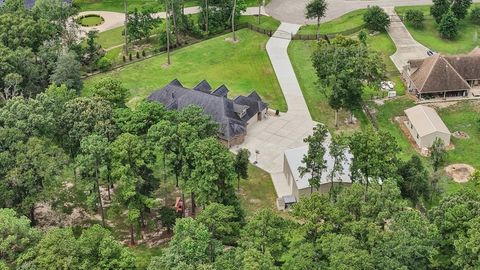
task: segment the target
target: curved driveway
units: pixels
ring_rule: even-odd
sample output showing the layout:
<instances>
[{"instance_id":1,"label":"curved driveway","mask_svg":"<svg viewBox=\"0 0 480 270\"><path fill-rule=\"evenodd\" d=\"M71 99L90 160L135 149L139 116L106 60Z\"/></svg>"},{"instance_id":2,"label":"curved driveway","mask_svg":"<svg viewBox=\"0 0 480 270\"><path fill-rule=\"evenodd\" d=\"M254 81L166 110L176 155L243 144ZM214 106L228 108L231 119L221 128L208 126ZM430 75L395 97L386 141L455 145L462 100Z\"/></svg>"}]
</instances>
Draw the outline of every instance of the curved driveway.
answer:
<instances>
[{"instance_id":1,"label":"curved driveway","mask_svg":"<svg viewBox=\"0 0 480 270\"><path fill-rule=\"evenodd\" d=\"M328 21L339 17L344 14L357 9L366 8L369 6L377 5L383 7L419 5L425 5L432 4L432 0L372 0L368 1L364 0L327 0L328 4L328 8L327 13L323 21ZM283 22L286 22L298 24L316 24L316 20L307 20L305 17L305 7L310 0L272 0L266 7L266 12L271 16ZM475 0L472 2L480 2L480 0Z\"/></svg>"}]
</instances>

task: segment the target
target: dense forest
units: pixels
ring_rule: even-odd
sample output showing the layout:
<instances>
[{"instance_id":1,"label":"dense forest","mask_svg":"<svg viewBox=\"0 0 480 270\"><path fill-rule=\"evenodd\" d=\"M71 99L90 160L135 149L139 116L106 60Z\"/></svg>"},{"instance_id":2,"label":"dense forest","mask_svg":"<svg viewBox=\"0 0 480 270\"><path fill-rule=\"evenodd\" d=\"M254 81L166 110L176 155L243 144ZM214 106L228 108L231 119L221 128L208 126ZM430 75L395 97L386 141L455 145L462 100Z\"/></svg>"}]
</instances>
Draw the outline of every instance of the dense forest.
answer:
<instances>
[{"instance_id":1,"label":"dense forest","mask_svg":"<svg viewBox=\"0 0 480 270\"><path fill-rule=\"evenodd\" d=\"M217 140L218 125L198 107L188 107L181 111L166 110L160 103L141 101L133 108L125 106L129 91L120 82L109 78L95 82L87 96L82 95L81 70L98 58L98 47L80 43L69 18L76 10L58 0L41 0L30 10L25 9L22 0L9 0L0 9L0 269L139 269L133 247L146 241L157 231L165 232L167 241L161 243L161 252L148 257L148 269L300 269L480 269L480 194L467 186L434 202L440 192L424 162L416 155L405 161L399 158L395 138L388 133L369 130L334 137L339 155L348 147L353 154L352 173L354 183L348 188L335 187L329 194L315 194L296 203L290 213L263 208L248 216L239 199L238 182L248 178L248 153L244 151L234 154ZM308 141L313 149L326 133L320 124ZM185 204L179 212L174 207L170 197L182 199ZM480 185L480 173L476 173L470 181Z\"/></svg>"}]
</instances>

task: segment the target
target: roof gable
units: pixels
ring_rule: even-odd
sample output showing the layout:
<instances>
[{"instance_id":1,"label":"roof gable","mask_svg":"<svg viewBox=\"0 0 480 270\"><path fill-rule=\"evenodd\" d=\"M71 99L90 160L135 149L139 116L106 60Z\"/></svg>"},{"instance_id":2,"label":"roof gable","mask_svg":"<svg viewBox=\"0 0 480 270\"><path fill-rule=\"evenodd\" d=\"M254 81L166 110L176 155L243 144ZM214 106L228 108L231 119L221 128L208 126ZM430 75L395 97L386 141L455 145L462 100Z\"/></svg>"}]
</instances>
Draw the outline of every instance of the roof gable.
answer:
<instances>
[{"instance_id":1,"label":"roof gable","mask_svg":"<svg viewBox=\"0 0 480 270\"><path fill-rule=\"evenodd\" d=\"M426 93L446 91L465 90L470 89L469 85L456 70L444 57L437 54L433 56L426 58L415 72L411 76L414 83L420 93Z\"/></svg>"},{"instance_id":2,"label":"roof gable","mask_svg":"<svg viewBox=\"0 0 480 270\"><path fill-rule=\"evenodd\" d=\"M196 85L193 89L193 90L200 91L207 93L210 93L210 91L212 88L209 83L205 80L202 80L201 82Z\"/></svg>"}]
</instances>

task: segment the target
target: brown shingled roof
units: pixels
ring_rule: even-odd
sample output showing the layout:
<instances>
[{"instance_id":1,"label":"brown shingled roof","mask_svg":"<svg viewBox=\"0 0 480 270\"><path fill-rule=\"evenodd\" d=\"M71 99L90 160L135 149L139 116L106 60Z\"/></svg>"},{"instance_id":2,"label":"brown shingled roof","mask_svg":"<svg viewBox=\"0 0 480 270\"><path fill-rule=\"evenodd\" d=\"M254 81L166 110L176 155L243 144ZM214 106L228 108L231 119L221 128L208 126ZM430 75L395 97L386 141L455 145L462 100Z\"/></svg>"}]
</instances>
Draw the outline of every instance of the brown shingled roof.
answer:
<instances>
[{"instance_id":1,"label":"brown shingled roof","mask_svg":"<svg viewBox=\"0 0 480 270\"><path fill-rule=\"evenodd\" d=\"M454 56L449 56L445 58L465 80L469 80L480 79L480 51L479 54L474 54Z\"/></svg>"},{"instance_id":2,"label":"brown shingled roof","mask_svg":"<svg viewBox=\"0 0 480 270\"><path fill-rule=\"evenodd\" d=\"M466 81L456 70L443 56L437 54L423 60L423 61L416 71L411 76L411 77L419 93L427 93L447 91L467 90L471 88Z\"/></svg>"}]
</instances>

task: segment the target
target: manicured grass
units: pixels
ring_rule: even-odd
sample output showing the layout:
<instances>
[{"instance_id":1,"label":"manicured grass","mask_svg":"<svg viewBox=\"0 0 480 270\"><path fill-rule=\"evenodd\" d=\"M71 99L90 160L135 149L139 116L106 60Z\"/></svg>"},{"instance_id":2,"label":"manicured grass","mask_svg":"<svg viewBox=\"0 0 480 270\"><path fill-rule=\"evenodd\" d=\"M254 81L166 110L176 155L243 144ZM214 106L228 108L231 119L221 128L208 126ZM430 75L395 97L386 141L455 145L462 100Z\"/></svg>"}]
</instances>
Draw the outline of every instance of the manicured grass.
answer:
<instances>
[{"instance_id":1,"label":"manicured grass","mask_svg":"<svg viewBox=\"0 0 480 270\"><path fill-rule=\"evenodd\" d=\"M454 40L450 40L442 39L438 31L436 22L430 14L430 6L414 6L410 7L396 7L395 10L400 15L404 15L407 10L412 9L419 10L423 12L425 16L424 27L421 29L417 29L406 22L406 26L409 31L416 40L432 50L445 54L454 54L467 53L480 44L478 37L479 26L472 23L468 16L460 22L459 31L459 36ZM475 4L471 7L480 6L479 4Z\"/></svg>"},{"instance_id":2,"label":"manicured grass","mask_svg":"<svg viewBox=\"0 0 480 270\"><path fill-rule=\"evenodd\" d=\"M79 23L83 26L87 26L87 27L99 25L102 23L103 23L103 19L101 16L92 14L92 15L85 16L81 18Z\"/></svg>"},{"instance_id":3,"label":"manicured grass","mask_svg":"<svg viewBox=\"0 0 480 270\"><path fill-rule=\"evenodd\" d=\"M263 14L260 18L260 24L258 24L258 16L246 16L246 15L240 17L239 23L247 23L247 22L253 25L267 30L271 30L273 31L277 29L280 25L280 21L277 20L272 17L268 16L263 16Z\"/></svg>"},{"instance_id":4,"label":"manicured grass","mask_svg":"<svg viewBox=\"0 0 480 270\"><path fill-rule=\"evenodd\" d=\"M171 55L172 62L171 66L166 66L166 53L125 67L111 72L101 74L90 78L85 81L84 95L89 93L88 89L94 81L106 77L112 77L122 81L125 86L131 90L131 97L136 99L145 97L152 92L162 87L174 79L179 79L186 87L192 87L205 78L214 88L224 84L230 89L230 98L242 94L248 94L255 89L263 99L268 102L270 108L286 111L287 106L265 48L268 37L247 29L238 30L239 43L234 43L225 40L230 34L215 38L174 51Z\"/></svg>"},{"instance_id":5,"label":"manicured grass","mask_svg":"<svg viewBox=\"0 0 480 270\"><path fill-rule=\"evenodd\" d=\"M269 174L261 169L253 165L249 165L249 180L241 180L240 185L241 188L239 196L242 205L245 210L247 215L251 215L260 210L265 208L276 209L275 205L277 196L274 188L273 183Z\"/></svg>"},{"instance_id":6,"label":"manicured grass","mask_svg":"<svg viewBox=\"0 0 480 270\"><path fill-rule=\"evenodd\" d=\"M153 257L157 256L161 256L162 252L162 251L165 247L165 245L160 245L162 246L150 248L144 245L137 245L139 246L132 247L130 250L132 251L136 258L136 265L137 269L147 269L148 265L149 265L152 258Z\"/></svg>"},{"instance_id":7,"label":"manicured grass","mask_svg":"<svg viewBox=\"0 0 480 270\"><path fill-rule=\"evenodd\" d=\"M115 28L99 33L96 41L102 46L102 48L106 49L110 48L114 46L120 45L124 43L124 36L122 35L124 28L123 26Z\"/></svg>"},{"instance_id":8,"label":"manicured grass","mask_svg":"<svg viewBox=\"0 0 480 270\"><path fill-rule=\"evenodd\" d=\"M455 149L448 152L448 164L457 163L466 163L471 165L476 168L480 169L480 121L480 103L477 101L473 101L469 102L461 102L449 107L438 110L438 112L444 122L452 133L456 131L464 131L469 135L470 139L457 139L452 136L451 140L455 147Z\"/></svg>"},{"instance_id":9,"label":"manicured grass","mask_svg":"<svg viewBox=\"0 0 480 270\"><path fill-rule=\"evenodd\" d=\"M321 34L328 34L337 33L360 27L364 24L363 19L363 15L366 11L366 9L360 9L348 13L336 19L320 24L320 30ZM300 28L299 34L316 34L317 29L317 25L305 25Z\"/></svg>"}]
</instances>

